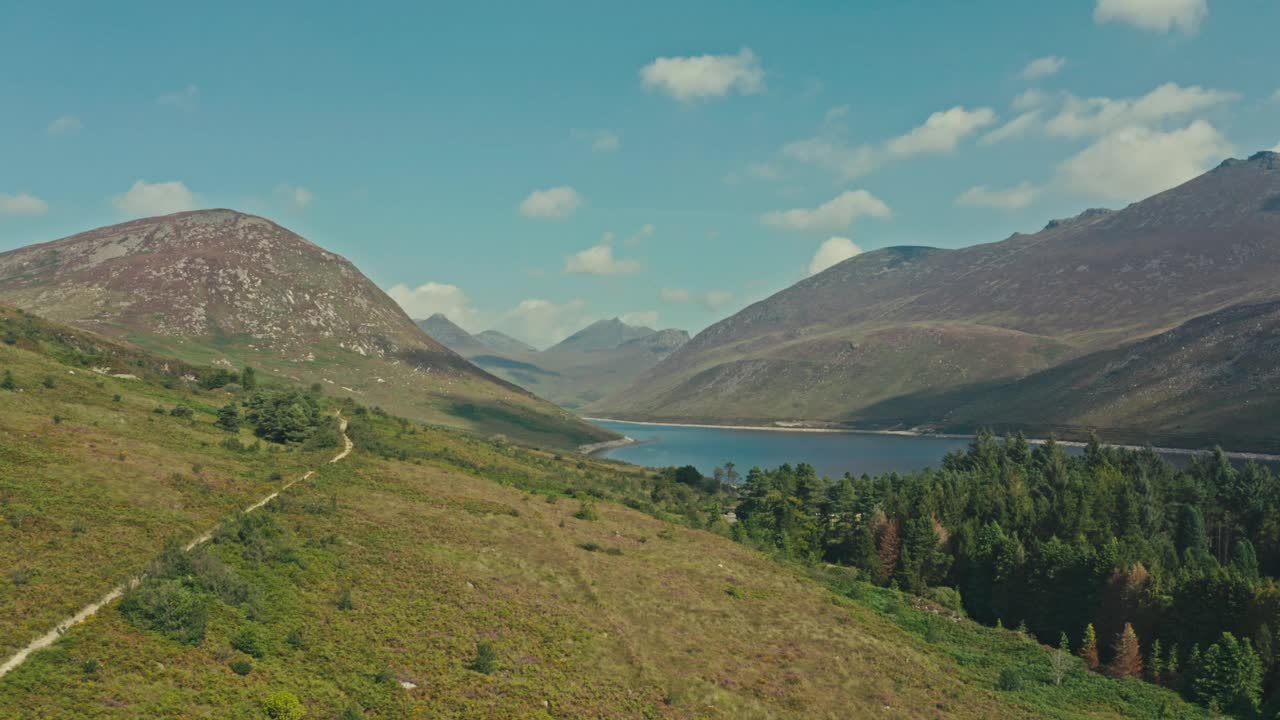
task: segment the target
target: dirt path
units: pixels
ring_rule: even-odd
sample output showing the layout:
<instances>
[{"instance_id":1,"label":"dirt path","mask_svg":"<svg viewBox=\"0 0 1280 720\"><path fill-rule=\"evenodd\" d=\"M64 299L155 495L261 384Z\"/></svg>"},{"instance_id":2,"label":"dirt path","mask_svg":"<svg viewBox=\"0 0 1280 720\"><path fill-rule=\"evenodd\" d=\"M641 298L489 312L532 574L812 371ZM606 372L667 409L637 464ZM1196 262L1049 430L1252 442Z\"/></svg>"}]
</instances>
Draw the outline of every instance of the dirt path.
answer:
<instances>
[{"instance_id":1,"label":"dirt path","mask_svg":"<svg viewBox=\"0 0 1280 720\"><path fill-rule=\"evenodd\" d=\"M68 629L84 621L137 585L143 578L139 575L119 584L99 599L82 608L73 615L63 620L47 633L37 638L0 664L0 677L17 668L35 651L49 647ZM305 481L314 475L316 471L312 470L293 480L244 509L245 514L258 510L280 494L299 482ZM330 460L329 464L336 463L344 459L353 451L354 444L346 433L348 422L339 413L340 429L344 444L344 449ZM184 548L188 551L211 540L215 529L211 529L187 544Z\"/></svg>"}]
</instances>

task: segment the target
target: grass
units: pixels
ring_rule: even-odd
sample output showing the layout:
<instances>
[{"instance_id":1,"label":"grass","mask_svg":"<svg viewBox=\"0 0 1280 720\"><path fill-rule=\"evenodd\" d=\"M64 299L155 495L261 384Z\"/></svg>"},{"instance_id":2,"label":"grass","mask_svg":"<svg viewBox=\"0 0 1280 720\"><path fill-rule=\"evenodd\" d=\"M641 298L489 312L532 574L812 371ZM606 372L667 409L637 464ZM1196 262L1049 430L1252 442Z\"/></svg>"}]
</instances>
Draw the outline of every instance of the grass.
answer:
<instances>
[{"instance_id":1,"label":"grass","mask_svg":"<svg viewBox=\"0 0 1280 720\"><path fill-rule=\"evenodd\" d=\"M952 619L918 599L863 584L843 571L790 567L716 534L686 526L714 519L694 508L655 502L651 471L435 429L347 404L356 453L336 466L298 451L242 453L222 448L211 422L224 397L187 391L182 383L106 380L24 348L0 348L0 363L23 382L57 371L57 387L0 395L0 458L8 521L0 525L0 561L37 569L20 584L0 585L0 631L12 646L146 565L170 538L184 540L221 520L229 522L182 581L158 571L149 583L184 583L208 603L201 636L170 632L126 603L112 605L0 680L0 718L101 717L263 718L272 706L293 714L295 697L309 718L633 717L638 718L908 718L1157 717L1198 717L1200 713L1156 687L1076 672L1059 687L1047 682L1049 652L1019 635ZM244 522L234 512L247 498L305 467L320 469ZM151 413L180 401L194 409L190 420ZM47 418L56 410L68 418L55 428Z\"/></svg>"}]
</instances>

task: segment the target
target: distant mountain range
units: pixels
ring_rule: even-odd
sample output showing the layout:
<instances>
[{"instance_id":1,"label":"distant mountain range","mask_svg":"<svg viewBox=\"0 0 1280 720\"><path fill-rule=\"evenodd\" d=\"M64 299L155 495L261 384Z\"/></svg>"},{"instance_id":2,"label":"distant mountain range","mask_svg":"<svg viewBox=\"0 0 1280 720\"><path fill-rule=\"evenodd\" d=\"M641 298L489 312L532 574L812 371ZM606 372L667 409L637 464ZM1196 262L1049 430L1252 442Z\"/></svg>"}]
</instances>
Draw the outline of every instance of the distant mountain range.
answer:
<instances>
[{"instance_id":1,"label":"distant mountain range","mask_svg":"<svg viewBox=\"0 0 1280 720\"><path fill-rule=\"evenodd\" d=\"M492 373L567 408L578 409L623 388L689 340L688 332L674 329L656 330L647 327L630 325L616 318L595 322L543 351L494 330L487 330L473 336L441 313L416 322L423 331L451 349Z\"/></svg>"},{"instance_id":2,"label":"distant mountain range","mask_svg":"<svg viewBox=\"0 0 1280 720\"><path fill-rule=\"evenodd\" d=\"M856 256L753 305L708 328L621 391L588 407L595 414L633 419L726 422L816 421L861 426L960 430L987 425L1079 434L1095 428L1110 438L1276 448L1280 411L1266 359L1277 348L1275 300L1280 300L1280 154L1262 151L1245 160L1230 159L1204 175L1119 211L1089 210L1074 218L1054 221L1037 233L955 250L915 247L886 248Z\"/></svg>"},{"instance_id":3,"label":"distant mountain range","mask_svg":"<svg viewBox=\"0 0 1280 720\"><path fill-rule=\"evenodd\" d=\"M238 368L248 365L305 383L320 383L329 393L346 394L415 419L565 447L607 439L612 435L477 367L421 331L390 298L348 261L263 218L227 210L205 210L132 221L0 254L0 300L45 317L116 338L191 362Z\"/></svg>"}]
</instances>

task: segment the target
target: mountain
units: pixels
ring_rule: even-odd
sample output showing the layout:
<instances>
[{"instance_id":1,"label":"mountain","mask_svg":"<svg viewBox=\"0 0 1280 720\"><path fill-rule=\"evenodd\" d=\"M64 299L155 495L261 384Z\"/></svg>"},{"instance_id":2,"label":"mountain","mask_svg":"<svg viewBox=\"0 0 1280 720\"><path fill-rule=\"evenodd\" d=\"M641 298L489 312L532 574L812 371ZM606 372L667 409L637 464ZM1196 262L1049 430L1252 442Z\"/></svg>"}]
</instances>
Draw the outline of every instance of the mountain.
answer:
<instances>
[{"instance_id":1,"label":"mountain","mask_svg":"<svg viewBox=\"0 0 1280 720\"><path fill-rule=\"evenodd\" d=\"M437 313L426 319L415 321L418 327L438 342L464 357L485 352L488 348L465 330L451 321L443 314Z\"/></svg>"},{"instance_id":2,"label":"mountain","mask_svg":"<svg viewBox=\"0 0 1280 720\"><path fill-rule=\"evenodd\" d=\"M637 419L767 422L775 420L804 420L883 425L939 421L968 396L948 393L1006 385L1084 356L1125 346L1226 308L1280 299L1280 154L1262 151L1246 160L1230 160L1189 182L1118 211L1089 210L1073 218L1051 222L1041 232L956 250L915 247L886 248L856 256L755 304L710 327L639 378L633 386L589 407L596 414ZM1069 425L1073 418L1045 407L1040 425ZM1141 417L1116 421L1142 425ZM972 422L994 419L970 414ZM1200 410L1186 406L1181 415Z\"/></svg>"},{"instance_id":3,"label":"mountain","mask_svg":"<svg viewBox=\"0 0 1280 720\"><path fill-rule=\"evenodd\" d=\"M422 332L387 295L343 258L264 218L219 208L137 220L78 234L59 240L0 253L0 300L41 315L191 361L237 368L248 365L396 411L416 419L566 447L594 441L610 435L481 370Z\"/></svg>"},{"instance_id":4,"label":"mountain","mask_svg":"<svg viewBox=\"0 0 1280 720\"><path fill-rule=\"evenodd\" d=\"M1045 682L1052 654L1022 633L985 627L929 601L861 581L850 568L794 566L702 528L723 526L720 501L631 465L505 444L407 420L331 397L318 397L320 421L340 411L349 424L330 447L308 441L287 447L256 435L249 417L233 432L215 425L217 409L247 399L244 389L203 387L216 368L187 364L0 305L0 372L9 371L16 389L0 389L0 718L297 718L300 705L308 718L831 718L842 717L1057 718L1205 717L1169 689L1077 671L1061 687ZM131 577L140 581L84 622L66 627L9 672L15 652ZM1026 676L1022 690L992 690L1008 675ZM184 553L177 548L212 530L213 540ZM290 382L263 378L262 390L289 392ZM344 433L355 450L337 461ZM238 511L279 494L251 513Z\"/></svg>"},{"instance_id":5,"label":"mountain","mask_svg":"<svg viewBox=\"0 0 1280 720\"><path fill-rule=\"evenodd\" d=\"M417 321L418 326L448 347L494 375L569 409L577 409L626 387L639 376L689 340L688 332L675 329L654 330L650 328L629 325L616 318L594 323L542 352L524 343L492 329L472 336L440 313L425 320Z\"/></svg>"},{"instance_id":6,"label":"mountain","mask_svg":"<svg viewBox=\"0 0 1280 720\"><path fill-rule=\"evenodd\" d=\"M1172 330L1118 348L1092 353L1003 386L960 390L945 403L955 407L938 421L940 429L972 429L979 426L1029 428L1040 433L1078 434L1081 428L1092 428L1105 437L1137 443L1156 442L1179 447L1202 447L1231 444L1280 453L1280 440L1276 435L1276 418L1280 418L1280 367L1273 361L1280 356L1280 302L1235 306L1191 320Z\"/></svg>"},{"instance_id":7,"label":"mountain","mask_svg":"<svg viewBox=\"0 0 1280 720\"><path fill-rule=\"evenodd\" d=\"M568 352L579 353L614 349L627 342L653 334L655 330L647 327L630 325L617 318L598 321L571 335L545 351L552 354Z\"/></svg>"},{"instance_id":8,"label":"mountain","mask_svg":"<svg viewBox=\"0 0 1280 720\"><path fill-rule=\"evenodd\" d=\"M515 338L495 330L484 330L473 337L490 350L500 353L538 352L536 348Z\"/></svg>"}]
</instances>

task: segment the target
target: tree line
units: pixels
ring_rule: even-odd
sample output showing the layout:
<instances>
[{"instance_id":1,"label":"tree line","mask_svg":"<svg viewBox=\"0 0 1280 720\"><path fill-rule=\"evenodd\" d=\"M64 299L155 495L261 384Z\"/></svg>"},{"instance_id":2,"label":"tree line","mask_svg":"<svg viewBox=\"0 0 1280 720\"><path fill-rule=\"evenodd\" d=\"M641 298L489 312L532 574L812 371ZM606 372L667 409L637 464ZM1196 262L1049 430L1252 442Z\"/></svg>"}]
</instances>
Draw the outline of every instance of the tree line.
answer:
<instances>
[{"instance_id":1,"label":"tree line","mask_svg":"<svg viewBox=\"0 0 1280 720\"><path fill-rule=\"evenodd\" d=\"M1220 450L1196 457L1180 469L1153 451L1104 447L1094 436L1082 454L1071 455L1051 440L1033 448L1021 434L999 439L984 431L963 451L948 454L939 468L913 473L827 479L806 464L750 470L738 491L734 539L770 548L789 559L854 566L870 581L939 600L958 592L964 611L977 622L1024 628L1043 644L1070 648L1092 668L1118 676L1135 676L1176 689L1195 702L1243 717L1272 716L1280 707L1280 521L1280 483L1266 467L1252 463L1236 468Z\"/></svg>"}]
</instances>

